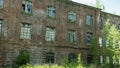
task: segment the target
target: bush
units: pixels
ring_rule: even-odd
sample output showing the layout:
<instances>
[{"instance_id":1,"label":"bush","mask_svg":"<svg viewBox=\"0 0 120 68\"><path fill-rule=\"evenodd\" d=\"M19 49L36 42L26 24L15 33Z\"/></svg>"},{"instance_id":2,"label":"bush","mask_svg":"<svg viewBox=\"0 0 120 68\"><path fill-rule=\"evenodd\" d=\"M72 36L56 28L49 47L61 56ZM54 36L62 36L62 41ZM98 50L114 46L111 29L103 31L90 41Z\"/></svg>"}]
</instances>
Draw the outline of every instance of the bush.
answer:
<instances>
[{"instance_id":1,"label":"bush","mask_svg":"<svg viewBox=\"0 0 120 68\"><path fill-rule=\"evenodd\" d=\"M17 62L16 62L18 66L25 65L28 63L29 63L30 60L29 53L28 51L22 51L17 58Z\"/></svg>"}]
</instances>

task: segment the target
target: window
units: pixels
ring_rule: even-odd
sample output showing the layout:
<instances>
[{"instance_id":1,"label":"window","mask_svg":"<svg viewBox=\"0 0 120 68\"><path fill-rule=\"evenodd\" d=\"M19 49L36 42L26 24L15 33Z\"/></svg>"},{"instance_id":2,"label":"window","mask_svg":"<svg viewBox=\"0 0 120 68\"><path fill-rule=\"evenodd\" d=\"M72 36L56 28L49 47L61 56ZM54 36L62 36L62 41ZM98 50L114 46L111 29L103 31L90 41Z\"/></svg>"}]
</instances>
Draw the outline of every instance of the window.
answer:
<instances>
[{"instance_id":1,"label":"window","mask_svg":"<svg viewBox=\"0 0 120 68\"><path fill-rule=\"evenodd\" d=\"M93 34L88 32L87 31L86 37L86 41L87 45L91 45L92 41Z\"/></svg>"},{"instance_id":2,"label":"window","mask_svg":"<svg viewBox=\"0 0 120 68\"><path fill-rule=\"evenodd\" d=\"M93 56L91 55L87 55L87 62L88 64L92 63L93 60Z\"/></svg>"},{"instance_id":3,"label":"window","mask_svg":"<svg viewBox=\"0 0 120 68\"><path fill-rule=\"evenodd\" d=\"M72 43L76 42L76 34L74 30L69 30L68 33L68 40L71 44Z\"/></svg>"},{"instance_id":4,"label":"window","mask_svg":"<svg viewBox=\"0 0 120 68\"><path fill-rule=\"evenodd\" d=\"M0 36L2 33L2 28L3 22L0 18Z\"/></svg>"},{"instance_id":5,"label":"window","mask_svg":"<svg viewBox=\"0 0 120 68\"><path fill-rule=\"evenodd\" d=\"M118 30L120 30L120 23L118 26Z\"/></svg>"},{"instance_id":6,"label":"window","mask_svg":"<svg viewBox=\"0 0 120 68\"><path fill-rule=\"evenodd\" d=\"M31 14L32 12L32 2L25 0L26 1L22 1L22 12L28 13Z\"/></svg>"},{"instance_id":7,"label":"window","mask_svg":"<svg viewBox=\"0 0 120 68\"><path fill-rule=\"evenodd\" d=\"M103 20L101 18L99 22L99 27L102 28L103 28Z\"/></svg>"},{"instance_id":8,"label":"window","mask_svg":"<svg viewBox=\"0 0 120 68\"><path fill-rule=\"evenodd\" d=\"M101 48L102 46L102 37L99 37L99 44Z\"/></svg>"},{"instance_id":9,"label":"window","mask_svg":"<svg viewBox=\"0 0 120 68\"><path fill-rule=\"evenodd\" d=\"M110 60L109 56L106 56L106 63L109 63L110 61Z\"/></svg>"},{"instance_id":10,"label":"window","mask_svg":"<svg viewBox=\"0 0 120 68\"><path fill-rule=\"evenodd\" d=\"M74 53L70 53L68 56L68 61L71 62L76 62L77 61L77 57Z\"/></svg>"},{"instance_id":11,"label":"window","mask_svg":"<svg viewBox=\"0 0 120 68\"><path fill-rule=\"evenodd\" d=\"M75 22L76 20L76 13L75 13L72 11L71 10L68 14L68 21L71 22Z\"/></svg>"},{"instance_id":12,"label":"window","mask_svg":"<svg viewBox=\"0 0 120 68\"><path fill-rule=\"evenodd\" d=\"M30 39L31 37L31 25L29 24L22 23L21 26L21 32L20 37L24 39Z\"/></svg>"},{"instance_id":13,"label":"window","mask_svg":"<svg viewBox=\"0 0 120 68\"><path fill-rule=\"evenodd\" d=\"M106 49L109 45L109 40L106 40Z\"/></svg>"},{"instance_id":14,"label":"window","mask_svg":"<svg viewBox=\"0 0 120 68\"><path fill-rule=\"evenodd\" d=\"M49 52L49 53L46 54L46 63L54 63L54 53Z\"/></svg>"},{"instance_id":15,"label":"window","mask_svg":"<svg viewBox=\"0 0 120 68\"><path fill-rule=\"evenodd\" d=\"M102 65L103 61L103 56L100 56L100 62Z\"/></svg>"},{"instance_id":16,"label":"window","mask_svg":"<svg viewBox=\"0 0 120 68\"><path fill-rule=\"evenodd\" d=\"M0 9L3 8L3 0L0 0Z\"/></svg>"},{"instance_id":17,"label":"window","mask_svg":"<svg viewBox=\"0 0 120 68\"><path fill-rule=\"evenodd\" d=\"M55 8L54 6L48 6L47 11L47 13L48 17L53 18L55 18L55 13L56 15Z\"/></svg>"},{"instance_id":18,"label":"window","mask_svg":"<svg viewBox=\"0 0 120 68\"><path fill-rule=\"evenodd\" d=\"M92 15L87 15L86 18L86 23L88 26L92 26L93 22Z\"/></svg>"},{"instance_id":19,"label":"window","mask_svg":"<svg viewBox=\"0 0 120 68\"><path fill-rule=\"evenodd\" d=\"M55 28L51 27L46 27L46 41L55 41Z\"/></svg>"}]
</instances>

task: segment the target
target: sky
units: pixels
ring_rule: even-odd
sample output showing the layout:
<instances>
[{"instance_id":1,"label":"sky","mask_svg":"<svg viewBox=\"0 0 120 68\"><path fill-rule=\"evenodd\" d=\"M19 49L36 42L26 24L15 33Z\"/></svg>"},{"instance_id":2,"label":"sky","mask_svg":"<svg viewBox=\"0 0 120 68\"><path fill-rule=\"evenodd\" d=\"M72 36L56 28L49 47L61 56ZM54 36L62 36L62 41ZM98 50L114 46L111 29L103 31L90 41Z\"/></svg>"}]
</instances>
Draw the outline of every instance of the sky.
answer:
<instances>
[{"instance_id":1,"label":"sky","mask_svg":"<svg viewBox=\"0 0 120 68\"><path fill-rule=\"evenodd\" d=\"M105 7L105 12L111 13L114 14L120 15L120 0L100 0L101 2ZM84 4L91 5L91 6L95 6L96 0L71 0L77 2Z\"/></svg>"}]
</instances>

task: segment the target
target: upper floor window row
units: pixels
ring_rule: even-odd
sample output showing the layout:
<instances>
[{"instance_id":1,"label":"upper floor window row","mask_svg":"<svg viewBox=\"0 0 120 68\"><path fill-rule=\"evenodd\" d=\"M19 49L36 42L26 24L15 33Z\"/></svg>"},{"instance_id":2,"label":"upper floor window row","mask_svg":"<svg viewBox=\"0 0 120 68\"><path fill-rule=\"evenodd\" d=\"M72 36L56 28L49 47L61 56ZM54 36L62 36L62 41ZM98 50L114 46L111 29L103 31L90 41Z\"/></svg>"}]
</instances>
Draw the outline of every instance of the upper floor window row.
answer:
<instances>
[{"instance_id":1,"label":"upper floor window row","mask_svg":"<svg viewBox=\"0 0 120 68\"><path fill-rule=\"evenodd\" d=\"M25 0L23 1L22 2L22 11L23 13L27 13L31 14L32 12L32 2Z\"/></svg>"},{"instance_id":2,"label":"upper floor window row","mask_svg":"<svg viewBox=\"0 0 120 68\"><path fill-rule=\"evenodd\" d=\"M3 0L0 0L0 9L3 8L3 4L4 4Z\"/></svg>"}]
</instances>

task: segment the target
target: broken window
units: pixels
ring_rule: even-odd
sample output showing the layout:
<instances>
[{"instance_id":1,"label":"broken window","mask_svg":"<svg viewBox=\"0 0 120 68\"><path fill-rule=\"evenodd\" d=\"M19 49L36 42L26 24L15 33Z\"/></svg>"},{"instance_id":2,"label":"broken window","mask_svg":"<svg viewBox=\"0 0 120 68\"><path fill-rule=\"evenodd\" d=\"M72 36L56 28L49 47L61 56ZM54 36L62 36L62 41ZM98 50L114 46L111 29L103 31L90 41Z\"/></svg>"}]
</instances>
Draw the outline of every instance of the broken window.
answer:
<instances>
[{"instance_id":1,"label":"broken window","mask_svg":"<svg viewBox=\"0 0 120 68\"><path fill-rule=\"evenodd\" d=\"M93 22L93 20L92 15L87 15L86 18L86 25L91 26L92 26Z\"/></svg>"},{"instance_id":2,"label":"broken window","mask_svg":"<svg viewBox=\"0 0 120 68\"><path fill-rule=\"evenodd\" d=\"M54 53L48 52L50 53L46 53L46 63L54 63Z\"/></svg>"},{"instance_id":3,"label":"broken window","mask_svg":"<svg viewBox=\"0 0 120 68\"><path fill-rule=\"evenodd\" d=\"M76 20L76 13L72 11L71 10L68 14L68 21L71 22L75 22Z\"/></svg>"},{"instance_id":4,"label":"broken window","mask_svg":"<svg viewBox=\"0 0 120 68\"><path fill-rule=\"evenodd\" d=\"M28 1L24 0L26 1L22 1L22 12L28 13L31 14L32 12L32 2Z\"/></svg>"},{"instance_id":5,"label":"broken window","mask_svg":"<svg viewBox=\"0 0 120 68\"><path fill-rule=\"evenodd\" d=\"M76 34L74 30L69 30L68 33L68 40L70 43L74 43L76 40Z\"/></svg>"},{"instance_id":6,"label":"broken window","mask_svg":"<svg viewBox=\"0 0 120 68\"><path fill-rule=\"evenodd\" d=\"M2 33L2 29L3 25L2 27L3 23L2 19L0 19L0 36Z\"/></svg>"},{"instance_id":7,"label":"broken window","mask_svg":"<svg viewBox=\"0 0 120 68\"><path fill-rule=\"evenodd\" d=\"M87 45L91 45L92 41L93 34L89 32L87 32L86 37L86 41Z\"/></svg>"},{"instance_id":8,"label":"broken window","mask_svg":"<svg viewBox=\"0 0 120 68\"><path fill-rule=\"evenodd\" d=\"M31 39L31 25L30 24L22 23L21 26L21 32L20 37L24 39Z\"/></svg>"},{"instance_id":9,"label":"broken window","mask_svg":"<svg viewBox=\"0 0 120 68\"><path fill-rule=\"evenodd\" d=\"M53 18L55 18L55 13L56 15L55 8L54 6L48 6L47 11L47 13L48 17Z\"/></svg>"},{"instance_id":10,"label":"broken window","mask_svg":"<svg viewBox=\"0 0 120 68\"><path fill-rule=\"evenodd\" d=\"M46 27L46 41L54 41L55 39L55 28L51 27Z\"/></svg>"},{"instance_id":11,"label":"broken window","mask_svg":"<svg viewBox=\"0 0 120 68\"><path fill-rule=\"evenodd\" d=\"M3 8L3 0L0 0L0 9Z\"/></svg>"}]
</instances>

